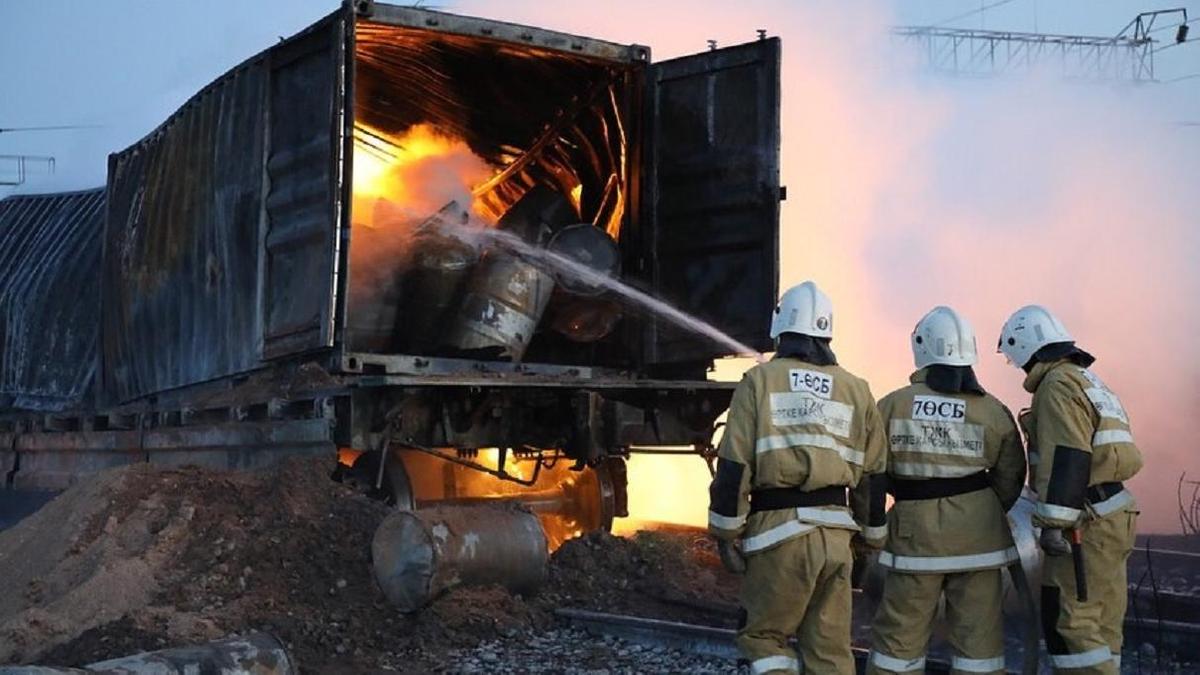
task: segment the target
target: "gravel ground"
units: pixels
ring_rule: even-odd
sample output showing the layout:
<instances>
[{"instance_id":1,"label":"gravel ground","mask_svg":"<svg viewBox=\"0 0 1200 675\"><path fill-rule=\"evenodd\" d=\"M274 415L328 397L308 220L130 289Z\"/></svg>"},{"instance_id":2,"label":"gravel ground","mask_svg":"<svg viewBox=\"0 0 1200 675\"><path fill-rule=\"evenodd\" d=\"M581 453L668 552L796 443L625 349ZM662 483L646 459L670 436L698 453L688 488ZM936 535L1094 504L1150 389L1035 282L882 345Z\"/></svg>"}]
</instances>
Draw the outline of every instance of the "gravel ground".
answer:
<instances>
[{"instance_id":1,"label":"gravel ground","mask_svg":"<svg viewBox=\"0 0 1200 675\"><path fill-rule=\"evenodd\" d=\"M467 673L564 673L576 675L610 675L640 673L680 673L717 674L746 672L730 660L700 656L686 652L660 647L644 646L609 636L597 637L572 629L557 629L544 632L520 632L510 636L483 642L473 648L451 651L444 663L448 671Z\"/></svg>"}]
</instances>

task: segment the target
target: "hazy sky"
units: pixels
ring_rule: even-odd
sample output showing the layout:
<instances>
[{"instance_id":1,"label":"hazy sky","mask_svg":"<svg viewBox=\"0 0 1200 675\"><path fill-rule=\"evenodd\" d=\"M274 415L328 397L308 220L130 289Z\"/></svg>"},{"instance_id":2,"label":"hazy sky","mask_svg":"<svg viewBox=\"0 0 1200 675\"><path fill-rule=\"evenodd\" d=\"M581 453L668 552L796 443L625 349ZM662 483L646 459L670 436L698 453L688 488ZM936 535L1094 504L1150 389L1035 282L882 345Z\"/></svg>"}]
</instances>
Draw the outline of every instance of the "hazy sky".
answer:
<instances>
[{"instance_id":1,"label":"hazy sky","mask_svg":"<svg viewBox=\"0 0 1200 675\"><path fill-rule=\"evenodd\" d=\"M32 177L26 190L34 192L102 183L106 155L139 139L198 89L235 64L337 8L332 0L160 0L107 0L103 2L3 0L0 9L0 127L82 124L100 127L60 132L0 133L0 154L52 155L58 159L56 178ZM1139 11L1185 5L1200 18L1200 2L1099 2L1095 0L1012 0L1006 4L945 25L961 27L1113 35ZM750 39L757 27L783 34L786 49L789 28L786 19L762 26L748 18L741 26L736 19L715 25L659 24L643 20L640 2L609 2L605 12L617 18L592 37L651 45L658 58L693 49L702 50L708 37L729 44ZM557 3L449 0L425 5L449 11L583 31ZM908 0L876 3L880 14L899 24L932 24L995 3L956 0ZM1186 45L1158 54L1160 80L1200 73L1200 46ZM1181 120L1200 120L1200 77L1157 87L1167 90ZM720 2L694 2L697 7L743 5L748 17L755 6L770 6L774 2ZM829 7L840 3L829 1L797 3ZM12 171L10 162L0 162L0 173ZM663 31L670 31L671 47L665 48ZM1187 130L1200 136L1200 126Z\"/></svg>"}]
</instances>

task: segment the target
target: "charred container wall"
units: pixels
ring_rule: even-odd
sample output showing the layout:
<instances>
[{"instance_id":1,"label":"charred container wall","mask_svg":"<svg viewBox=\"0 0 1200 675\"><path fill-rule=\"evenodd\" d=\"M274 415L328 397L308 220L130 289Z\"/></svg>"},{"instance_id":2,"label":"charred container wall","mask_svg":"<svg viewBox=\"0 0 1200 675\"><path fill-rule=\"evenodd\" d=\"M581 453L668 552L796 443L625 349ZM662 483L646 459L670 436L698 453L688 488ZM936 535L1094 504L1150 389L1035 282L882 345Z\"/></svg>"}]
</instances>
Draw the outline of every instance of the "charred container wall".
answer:
<instances>
[{"instance_id":1,"label":"charred container wall","mask_svg":"<svg viewBox=\"0 0 1200 675\"><path fill-rule=\"evenodd\" d=\"M139 143L109 159L109 212L102 283L104 291L103 362L107 403L120 403L168 390L252 371L277 357L331 346L334 277L338 247L338 171L341 107L343 24L339 13L237 67L195 95L167 121Z\"/></svg>"},{"instance_id":2,"label":"charred container wall","mask_svg":"<svg viewBox=\"0 0 1200 675\"><path fill-rule=\"evenodd\" d=\"M65 411L87 405L96 369L101 290L96 282L101 260L101 241L105 208L104 190L95 189L77 192L9 197L0 202L0 411L7 409L50 411Z\"/></svg>"}]
</instances>

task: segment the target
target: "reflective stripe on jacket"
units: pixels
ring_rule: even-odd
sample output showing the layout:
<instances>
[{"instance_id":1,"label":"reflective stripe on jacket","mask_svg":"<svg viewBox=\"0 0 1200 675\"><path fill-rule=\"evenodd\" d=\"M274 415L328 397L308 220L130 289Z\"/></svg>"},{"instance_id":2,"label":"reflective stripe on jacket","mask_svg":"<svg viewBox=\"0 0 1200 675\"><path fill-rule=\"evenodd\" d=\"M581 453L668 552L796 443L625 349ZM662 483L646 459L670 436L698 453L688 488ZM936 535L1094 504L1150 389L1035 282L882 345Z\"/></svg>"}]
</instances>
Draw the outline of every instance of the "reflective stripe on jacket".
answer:
<instances>
[{"instance_id":1,"label":"reflective stripe on jacket","mask_svg":"<svg viewBox=\"0 0 1200 675\"><path fill-rule=\"evenodd\" d=\"M1094 373L1067 360L1035 364L1024 382L1025 389L1033 393L1031 409L1021 417L1030 447L1031 486L1040 497L1034 515L1034 523L1042 527L1069 528L1075 526L1084 515L1084 504L1061 504L1047 498L1054 470L1056 453L1061 447L1087 453L1089 462L1078 482L1091 486L1130 479L1142 468L1143 460L1132 435L1128 416L1118 397ZM1132 494L1124 492L1100 504L1091 504L1093 514L1100 518L1135 506ZM1069 480L1060 476L1055 480Z\"/></svg>"},{"instance_id":2,"label":"reflective stripe on jacket","mask_svg":"<svg viewBox=\"0 0 1200 675\"><path fill-rule=\"evenodd\" d=\"M910 385L889 394L880 401L879 409L888 430L888 475L894 479L924 481L962 477L986 471L991 488L938 498L897 500L888 514L889 529L886 548L880 555L880 563L897 571L915 573L945 573L1002 567L1018 558L1005 513L1017 500L1025 480L1026 462L1020 434L1009 410L990 394L936 392L925 384L925 369L912 374Z\"/></svg>"},{"instance_id":3,"label":"reflective stripe on jacket","mask_svg":"<svg viewBox=\"0 0 1200 675\"><path fill-rule=\"evenodd\" d=\"M863 486L852 495L850 508L835 506L799 507L750 513L750 492L763 489L788 488L810 491L833 486L858 486L865 473L882 473L885 467L883 430L868 384L837 365L819 366L792 358L778 358L748 370L735 391L718 454L717 474L710 489L709 532L723 539L741 538L743 550L748 553L765 550L821 526L858 530L867 524L869 500L864 492L871 481L861 481Z\"/></svg>"}]
</instances>

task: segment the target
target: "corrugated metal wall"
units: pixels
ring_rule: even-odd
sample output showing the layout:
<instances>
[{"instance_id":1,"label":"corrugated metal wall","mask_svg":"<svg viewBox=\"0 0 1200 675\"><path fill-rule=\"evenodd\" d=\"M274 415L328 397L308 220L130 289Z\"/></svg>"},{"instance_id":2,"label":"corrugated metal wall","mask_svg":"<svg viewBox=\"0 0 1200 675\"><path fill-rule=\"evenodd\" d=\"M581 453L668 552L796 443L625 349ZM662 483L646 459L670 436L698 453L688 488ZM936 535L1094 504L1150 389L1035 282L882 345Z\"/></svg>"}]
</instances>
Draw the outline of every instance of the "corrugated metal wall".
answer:
<instances>
[{"instance_id":1,"label":"corrugated metal wall","mask_svg":"<svg viewBox=\"0 0 1200 675\"><path fill-rule=\"evenodd\" d=\"M106 402L115 403L256 368L260 330L258 315L259 260L267 70L261 61L245 65L202 91L147 139L110 159L108 192L110 208L105 242L103 348Z\"/></svg>"},{"instance_id":2,"label":"corrugated metal wall","mask_svg":"<svg viewBox=\"0 0 1200 675\"><path fill-rule=\"evenodd\" d=\"M334 338L335 262L338 257L342 143L345 106L343 22L334 20L322 30L315 30L271 50L269 155L267 165L269 188L266 204L268 228L265 239L264 357L270 359L332 346Z\"/></svg>"},{"instance_id":3,"label":"corrugated metal wall","mask_svg":"<svg viewBox=\"0 0 1200 675\"><path fill-rule=\"evenodd\" d=\"M103 188L78 192L9 197L0 202L0 410L8 407L52 411L79 407L88 393L96 369L100 308L99 274L105 205Z\"/></svg>"},{"instance_id":4,"label":"corrugated metal wall","mask_svg":"<svg viewBox=\"0 0 1200 675\"><path fill-rule=\"evenodd\" d=\"M244 63L205 88L143 141L109 159L109 215L105 241L102 350L105 404L125 402L158 392L244 373L263 366L264 330L270 342L291 327L287 320L310 309L316 316L309 323L329 345L332 307L335 207L330 191L335 172L330 151L313 157L303 151L312 144L331 143L335 54L342 40L338 13ZM327 214L320 237L295 237L281 244L283 225L308 216L311 210ZM298 81L309 88L277 86L276 79L296 72L277 63L296 64L296 53L315 43L323 58L299 62L315 66ZM314 255L286 258L289 265L281 268L282 250L295 250L297 242L313 245ZM301 158L285 181L276 175L289 158ZM297 125L295 118L327 120L323 125ZM297 307L292 314L281 313L279 307ZM264 256L264 237L272 256Z\"/></svg>"}]
</instances>

